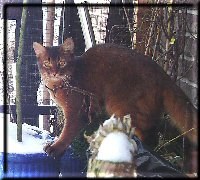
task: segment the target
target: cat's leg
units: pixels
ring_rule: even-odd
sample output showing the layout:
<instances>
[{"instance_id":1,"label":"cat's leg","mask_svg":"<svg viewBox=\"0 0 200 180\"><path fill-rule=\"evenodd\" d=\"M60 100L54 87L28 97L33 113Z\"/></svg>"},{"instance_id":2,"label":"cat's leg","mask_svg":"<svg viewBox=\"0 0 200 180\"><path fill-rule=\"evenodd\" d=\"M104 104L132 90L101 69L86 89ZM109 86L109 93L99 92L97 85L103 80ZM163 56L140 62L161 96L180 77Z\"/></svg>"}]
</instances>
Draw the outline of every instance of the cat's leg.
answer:
<instances>
[{"instance_id":1,"label":"cat's leg","mask_svg":"<svg viewBox=\"0 0 200 180\"><path fill-rule=\"evenodd\" d=\"M64 106L62 107L65 118L65 121L63 129L58 139L52 144L48 144L44 147L44 151L49 155L53 157L58 157L62 155L67 147L71 144L72 141L77 135L84 126L87 125L87 121L81 118L82 109L81 109L83 101L83 95L81 95L75 92L71 92L67 97L65 100L66 101Z\"/></svg>"}]
</instances>

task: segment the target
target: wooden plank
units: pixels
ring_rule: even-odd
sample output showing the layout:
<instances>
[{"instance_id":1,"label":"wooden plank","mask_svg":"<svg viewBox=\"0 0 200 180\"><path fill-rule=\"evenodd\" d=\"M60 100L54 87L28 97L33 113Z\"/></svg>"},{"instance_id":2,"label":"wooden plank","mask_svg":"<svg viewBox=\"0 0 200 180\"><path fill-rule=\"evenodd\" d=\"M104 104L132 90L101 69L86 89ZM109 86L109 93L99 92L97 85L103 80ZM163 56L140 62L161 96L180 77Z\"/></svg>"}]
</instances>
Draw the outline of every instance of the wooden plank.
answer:
<instances>
[{"instance_id":1,"label":"wooden plank","mask_svg":"<svg viewBox=\"0 0 200 180\"><path fill-rule=\"evenodd\" d=\"M23 105L22 108L24 112L24 115L50 115L53 111L54 113L57 108L56 106L45 105L45 106L29 105ZM0 105L0 113L4 113L9 114L11 112L15 114L16 114L16 105Z\"/></svg>"}]
</instances>

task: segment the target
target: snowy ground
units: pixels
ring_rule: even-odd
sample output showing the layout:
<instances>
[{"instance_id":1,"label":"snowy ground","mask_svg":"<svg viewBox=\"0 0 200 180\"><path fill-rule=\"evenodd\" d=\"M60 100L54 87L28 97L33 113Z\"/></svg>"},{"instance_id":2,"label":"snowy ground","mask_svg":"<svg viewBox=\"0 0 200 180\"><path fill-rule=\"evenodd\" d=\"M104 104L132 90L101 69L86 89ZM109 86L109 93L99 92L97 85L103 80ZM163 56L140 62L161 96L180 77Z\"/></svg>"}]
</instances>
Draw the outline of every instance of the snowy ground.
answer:
<instances>
[{"instance_id":1,"label":"snowy ground","mask_svg":"<svg viewBox=\"0 0 200 180\"><path fill-rule=\"evenodd\" d=\"M28 154L37 153L44 153L43 148L44 144L49 140L50 142L51 138L48 132L43 130L36 127L25 124L23 124L22 129L22 136L23 140L22 142L18 142L17 139L17 125L14 123L8 122L7 125L7 147L8 153ZM4 115L0 114L0 152L3 152L3 143L5 139L4 138L3 133L4 135L3 120L3 116Z\"/></svg>"},{"instance_id":2,"label":"snowy ground","mask_svg":"<svg viewBox=\"0 0 200 180\"><path fill-rule=\"evenodd\" d=\"M33 153L43 153L43 147L47 141L51 141L52 137L50 136L48 131L43 130L34 126L30 126L30 125L24 123L22 127L22 142L18 142L17 139L17 125L14 123L8 122L7 125L7 147L8 153L28 154ZM130 151L134 152L135 151L135 147L129 142L128 137L127 135L121 132L117 131L114 132L110 133L104 140L101 145L99 151L98 159L105 160L107 160L117 162L124 162L128 161L129 162L132 160ZM4 132L4 123L3 116L4 115L0 114L0 152L3 152ZM107 124L112 123L116 120L112 116L109 120L105 121L104 125L109 125Z\"/></svg>"}]
</instances>

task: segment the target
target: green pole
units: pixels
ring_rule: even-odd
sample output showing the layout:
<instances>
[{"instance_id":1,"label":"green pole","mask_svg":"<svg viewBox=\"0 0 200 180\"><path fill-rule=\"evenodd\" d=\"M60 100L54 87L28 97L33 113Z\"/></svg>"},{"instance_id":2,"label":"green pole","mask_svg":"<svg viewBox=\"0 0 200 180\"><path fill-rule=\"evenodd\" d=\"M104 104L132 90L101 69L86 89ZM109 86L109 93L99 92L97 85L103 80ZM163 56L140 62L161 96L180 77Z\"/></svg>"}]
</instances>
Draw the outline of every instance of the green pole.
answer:
<instances>
[{"instance_id":1,"label":"green pole","mask_svg":"<svg viewBox=\"0 0 200 180\"><path fill-rule=\"evenodd\" d=\"M26 20L27 12L27 7L25 6L23 6L21 21L20 35L19 39L18 54L16 65L16 105L17 123L17 138L18 142L22 142L22 103L21 98L22 100L21 83L21 71L22 57L22 53L24 45L24 36ZM24 4L28 3L27 2L27 0L24 0L23 3Z\"/></svg>"}]
</instances>

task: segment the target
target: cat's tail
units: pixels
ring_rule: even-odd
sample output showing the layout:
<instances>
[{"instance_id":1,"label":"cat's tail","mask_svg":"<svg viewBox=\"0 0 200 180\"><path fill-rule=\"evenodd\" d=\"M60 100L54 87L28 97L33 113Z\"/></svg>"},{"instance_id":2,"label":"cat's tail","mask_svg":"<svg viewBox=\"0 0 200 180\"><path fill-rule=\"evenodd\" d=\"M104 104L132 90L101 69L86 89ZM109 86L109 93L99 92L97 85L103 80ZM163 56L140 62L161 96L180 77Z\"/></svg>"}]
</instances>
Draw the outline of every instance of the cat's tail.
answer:
<instances>
[{"instance_id":1,"label":"cat's tail","mask_svg":"<svg viewBox=\"0 0 200 180\"><path fill-rule=\"evenodd\" d=\"M172 122L180 131L181 132L188 138L193 145L197 145L198 137L197 138L198 119L197 114L197 110L190 101L189 99L179 87L175 85L174 85L170 87L168 85L164 91L164 101L163 99L164 106L168 114L171 116Z\"/></svg>"}]
</instances>

